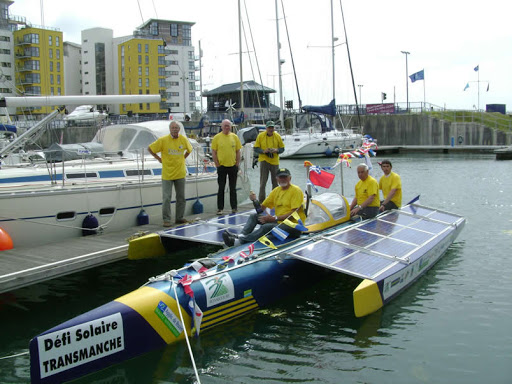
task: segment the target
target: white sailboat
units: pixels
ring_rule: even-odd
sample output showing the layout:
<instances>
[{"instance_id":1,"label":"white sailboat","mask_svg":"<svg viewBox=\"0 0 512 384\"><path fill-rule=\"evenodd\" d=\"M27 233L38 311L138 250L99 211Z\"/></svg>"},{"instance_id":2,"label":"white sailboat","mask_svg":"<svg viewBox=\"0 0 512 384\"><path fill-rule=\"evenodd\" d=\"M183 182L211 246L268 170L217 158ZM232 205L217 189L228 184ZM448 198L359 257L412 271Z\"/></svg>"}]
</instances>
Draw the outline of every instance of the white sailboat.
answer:
<instances>
[{"instance_id":1,"label":"white sailboat","mask_svg":"<svg viewBox=\"0 0 512 384\"><path fill-rule=\"evenodd\" d=\"M44 153L47 161L36 164L19 164L12 166L3 166L0 172L0 231L11 238L15 248L49 243L94 232L115 231L137 225L139 214L144 211L145 220L155 224L161 223L161 164L147 153L147 146L159 137L169 134L169 121L163 120L132 124L122 124L103 127L91 142L62 145L54 145L52 149ZM195 151L187 158L186 196L187 200L186 216L193 213L193 202L199 200L206 212L216 210L217 178L215 169L204 155L203 149L195 140L189 139ZM242 175L238 184L239 192L247 196L250 186L242 165ZM8 149L14 150L23 144L11 143ZM187 135L183 128L181 134ZM94 220L86 219L92 215ZM1 156L7 151L0 151Z\"/></svg>"},{"instance_id":2,"label":"white sailboat","mask_svg":"<svg viewBox=\"0 0 512 384\"><path fill-rule=\"evenodd\" d=\"M334 51L336 38L334 37L333 4L331 0L332 68L332 89L333 93L331 103L325 106L300 106L303 112L293 116L293 127L292 134L281 134L285 148L284 152L279 156L282 158L303 158L322 157L335 155L342 150L354 149L361 146L363 142L363 138L362 134L348 129L339 130L332 124L337 114L335 102L335 70ZM279 51L280 46L279 39L279 26L277 22L279 72L281 68L281 63ZM282 96L280 96L281 108L281 121L284 121L282 113L283 111ZM280 95L282 95L282 85L281 78L279 83L280 91ZM276 0L276 19L278 19L278 9ZM331 116L332 120L326 116Z\"/></svg>"}]
</instances>

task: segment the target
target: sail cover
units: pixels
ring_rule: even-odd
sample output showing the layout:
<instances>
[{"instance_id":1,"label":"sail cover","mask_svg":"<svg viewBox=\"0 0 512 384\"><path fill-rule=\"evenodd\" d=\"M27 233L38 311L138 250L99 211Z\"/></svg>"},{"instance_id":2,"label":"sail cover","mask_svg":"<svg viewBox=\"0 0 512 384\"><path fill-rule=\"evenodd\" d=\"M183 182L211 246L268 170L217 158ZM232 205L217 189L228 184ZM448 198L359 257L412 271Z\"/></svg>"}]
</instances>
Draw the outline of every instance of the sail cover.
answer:
<instances>
[{"instance_id":1,"label":"sail cover","mask_svg":"<svg viewBox=\"0 0 512 384\"><path fill-rule=\"evenodd\" d=\"M328 105L320 106L313 106L307 105L302 107L303 112L313 112L325 114L332 116L335 116L336 114L335 100L333 99Z\"/></svg>"}]
</instances>

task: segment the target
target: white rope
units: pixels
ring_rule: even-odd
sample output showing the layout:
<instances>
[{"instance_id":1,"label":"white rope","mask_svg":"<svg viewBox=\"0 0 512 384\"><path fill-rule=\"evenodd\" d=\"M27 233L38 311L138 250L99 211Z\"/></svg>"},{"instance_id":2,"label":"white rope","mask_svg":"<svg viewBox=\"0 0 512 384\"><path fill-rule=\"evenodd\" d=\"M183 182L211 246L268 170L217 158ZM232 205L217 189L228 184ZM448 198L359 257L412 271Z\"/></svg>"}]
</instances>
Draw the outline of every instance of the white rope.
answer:
<instances>
[{"instance_id":1,"label":"white rope","mask_svg":"<svg viewBox=\"0 0 512 384\"><path fill-rule=\"evenodd\" d=\"M29 354L29 352L27 351L24 352L12 355L1 357L0 356L0 360L8 359L17 357Z\"/></svg>"},{"instance_id":2,"label":"white rope","mask_svg":"<svg viewBox=\"0 0 512 384\"><path fill-rule=\"evenodd\" d=\"M198 371L197 370L194 357L188 337L188 335L184 321L181 309L181 306L178 299L176 287L177 284L173 281L171 283L173 287L174 291L175 298L178 310L180 317L184 330L185 338L191 359L194 371L197 381L198 384L201 384Z\"/></svg>"}]
</instances>

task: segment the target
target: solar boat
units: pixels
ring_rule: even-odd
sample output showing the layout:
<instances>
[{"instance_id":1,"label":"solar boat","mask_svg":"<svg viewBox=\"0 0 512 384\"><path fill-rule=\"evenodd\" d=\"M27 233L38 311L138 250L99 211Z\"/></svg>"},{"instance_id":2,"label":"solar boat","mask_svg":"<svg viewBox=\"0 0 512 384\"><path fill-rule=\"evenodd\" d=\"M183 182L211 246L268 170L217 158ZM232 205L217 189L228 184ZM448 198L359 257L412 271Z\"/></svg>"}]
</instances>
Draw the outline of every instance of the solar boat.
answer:
<instances>
[{"instance_id":1,"label":"solar boat","mask_svg":"<svg viewBox=\"0 0 512 384\"><path fill-rule=\"evenodd\" d=\"M184 267L153 277L141 288L46 331L30 341L31 377L33 383L50 383L70 380L193 336L264 307L305 286L304 281L314 275L333 271L357 277L361 280L352 294L355 316L364 316L376 311L413 283L439 260L464 226L465 220L461 216L416 204L410 204L399 210L386 212L373 219L356 223L351 222L347 199L331 192L313 197L308 211L307 232L297 239L281 241L268 236L269 243L264 241L222 249L215 253L188 263ZM250 212L241 212L163 231L157 235L162 244L174 250L178 246L204 244L223 246L222 233L227 227L237 232L241 230ZM155 236L136 239L150 252Z\"/></svg>"}]
</instances>

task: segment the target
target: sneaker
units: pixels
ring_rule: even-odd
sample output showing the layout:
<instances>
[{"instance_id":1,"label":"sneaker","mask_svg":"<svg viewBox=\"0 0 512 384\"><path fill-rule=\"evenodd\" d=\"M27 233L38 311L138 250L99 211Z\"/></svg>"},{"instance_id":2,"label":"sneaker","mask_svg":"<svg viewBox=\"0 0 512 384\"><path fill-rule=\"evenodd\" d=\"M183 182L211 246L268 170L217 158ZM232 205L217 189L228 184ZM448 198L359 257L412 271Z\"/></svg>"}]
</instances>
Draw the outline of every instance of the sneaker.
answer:
<instances>
[{"instance_id":1,"label":"sneaker","mask_svg":"<svg viewBox=\"0 0 512 384\"><path fill-rule=\"evenodd\" d=\"M229 236L230 236L236 239L240 236L239 235L235 233L230 231L231 230L226 229L225 232L227 232Z\"/></svg>"},{"instance_id":2,"label":"sneaker","mask_svg":"<svg viewBox=\"0 0 512 384\"><path fill-rule=\"evenodd\" d=\"M190 223L185 219L183 217L182 219L178 219L176 220L176 224L186 224Z\"/></svg>"},{"instance_id":3,"label":"sneaker","mask_svg":"<svg viewBox=\"0 0 512 384\"><path fill-rule=\"evenodd\" d=\"M238 212L238 210L236 209L232 209L232 213L234 214Z\"/></svg>"},{"instance_id":4,"label":"sneaker","mask_svg":"<svg viewBox=\"0 0 512 384\"><path fill-rule=\"evenodd\" d=\"M219 209L216 214L218 215L222 215L223 213L224 212L220 209Z\"/></svg>"},{"instance_id":5,"label":"sneaker","mask_svg":"<svg viewBox=\"0 0 512 384\"><path fill-rule=\"evenodd\" d=\"M225 231L222 233L222 237L224 242L228 247L232 247L234 245L235 241L234 237L230 235L227 231Z\"/></svg>"},{"instance_id":6,"label":"sneaker","mask_svg":"<svg viewBox=\"0 0 512 384\"><path fill-rule=\"evenodd\" d=\"M171 222L167 221L164 221L163 223L163 227L169 227L171 226Z\"/></svg>"}]
</instances>

